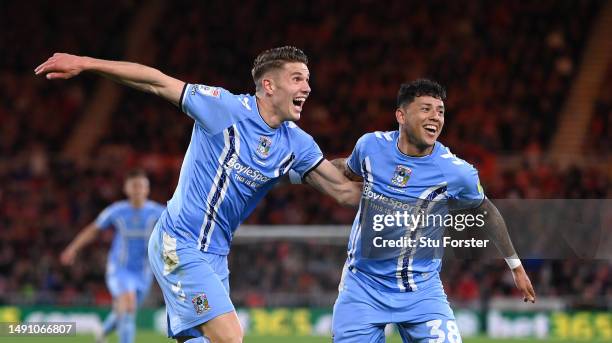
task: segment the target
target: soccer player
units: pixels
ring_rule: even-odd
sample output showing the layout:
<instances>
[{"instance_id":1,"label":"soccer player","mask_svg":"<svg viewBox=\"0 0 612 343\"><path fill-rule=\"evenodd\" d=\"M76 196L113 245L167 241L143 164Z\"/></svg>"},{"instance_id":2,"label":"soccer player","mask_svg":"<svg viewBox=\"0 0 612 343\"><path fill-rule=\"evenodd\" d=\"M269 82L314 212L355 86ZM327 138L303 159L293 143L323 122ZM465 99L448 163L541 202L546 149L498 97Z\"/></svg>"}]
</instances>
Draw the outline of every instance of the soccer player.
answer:
<instances>
[{"instance_id":1,"label":"soccer player","mask_svg":"<svg viewBox=\"0 0 612 343\"><path fill-rule=\"evenodd\" d=\"M48 79L70 78L84 71L92 71L140 90L156 94L171 102L195 120L190 143L183 162L176 190L151 237L149 244L149 257L154 274L162 290L166 304L168 323L168 335L182 342L242 342L243 332L229 294L227 257L234 232L268 190L291 169L311 185L335 198L339 203L357 205L360 197L360 190L324 158L313 138L294 124L300 117L304 104L310 93L308 62L306 55L299 49L287 46L264 51L255 59L252 70L252 77L255 84L255 95L235 95L222 88L186 83L166 75L155 69L135 63L102 60L65 54L55 54L35 70L36 74L45 74Z\"/></svg>"},{"instance_id":2,"label":"soccer player","mask_svg":"<svg viewBox=\"0 0 612 343\"><path fill-rule=\"evenodd\" d=\"M400 230L399 238L410 238L414 243L395 249L376 249L372 245L381 244L382 234L376 243L373 239L372 215L389 215L399 209L408 211L412 214L443 213L432 209L441 207L448 213L468 213L484 215L483 226L506 259L511 268L516 286L522 293L525 301L535 301L535 293L510 241L504 221L495 207L484 195L475 168L451 153L449 149L437 141L444 124L444 109L445 90L438 84L429 80L418 80L401 86L398 94L395 115L399 125L399 131L367 133L360 138L348 159L333 160L334 164L350 178L362 178L364 183L361 204L353 225L348 246L348 257L345 265L333 316L333 341L338 343L359 342L385 342L384 329L386 324L396 324L404 342L461 342L461 338L439 277L442 254L434 248L420 245L420 238L430 234L439 243L443 231L401 222L399 227L392 217L386 222L387 227L378 231Z\"/></svg>"},{"instance_id":3,"label":"soccer player","mask_svg":"<svg viewBox=\"0 0 612 343\"><path fill-rule=\"evenodd\" d=\"M100 231L105 230L112 226L115 230L115 234L107 260L106 277L107 286L113 297L113 310L105 320L101 331L96 340L101 341L117 327L120 343L130 343L134 341L135 333L135 321L136 309L148 292L153 278L147 258L147 246L150 235L164 208L162 205L148 199L150 187L148 178L143 170L137 169L129 172L126 177L124 184L124 191L128 200L115 202L100 213L96 220L84 228L67 247L60 256L61 262L65 265L72 265L79 251L88 244L93 241Z\"/></svg>"}]
</instances>

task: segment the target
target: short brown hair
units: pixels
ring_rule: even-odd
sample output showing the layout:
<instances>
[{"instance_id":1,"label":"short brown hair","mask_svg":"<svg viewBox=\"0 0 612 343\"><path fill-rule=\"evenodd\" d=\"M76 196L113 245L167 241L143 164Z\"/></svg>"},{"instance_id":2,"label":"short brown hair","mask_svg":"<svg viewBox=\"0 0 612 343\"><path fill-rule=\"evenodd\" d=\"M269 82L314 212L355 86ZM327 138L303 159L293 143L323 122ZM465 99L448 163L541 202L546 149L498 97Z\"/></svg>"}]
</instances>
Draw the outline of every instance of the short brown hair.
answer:
<instances>
[{"instance_id":1,"label":"short brown hair","mask_svg":"<svg viewBox=\"0 0 612 343\"><path fill-rule=\"evenodd\" d=\"M141 168L137 168L129 170L126 174L125 177L125 179L126 181L133 178L141 177L148 178L147 174L145 170Z\"/></svg>"},{"instance_id":2,"label":"short brown hair","mask_svg":"<svg viewBox=\"0 0 612 343\"><path fill-rule=\"evenodd\" d=\"M263 75L270 70L281 68L285 63L292 62L300 62L308 65L308 58L302 50L292 46L284 46L267 50L259 54L254 61L252 71L253 80L258 88L258 82Z\"/></svg>"}]
</instances>

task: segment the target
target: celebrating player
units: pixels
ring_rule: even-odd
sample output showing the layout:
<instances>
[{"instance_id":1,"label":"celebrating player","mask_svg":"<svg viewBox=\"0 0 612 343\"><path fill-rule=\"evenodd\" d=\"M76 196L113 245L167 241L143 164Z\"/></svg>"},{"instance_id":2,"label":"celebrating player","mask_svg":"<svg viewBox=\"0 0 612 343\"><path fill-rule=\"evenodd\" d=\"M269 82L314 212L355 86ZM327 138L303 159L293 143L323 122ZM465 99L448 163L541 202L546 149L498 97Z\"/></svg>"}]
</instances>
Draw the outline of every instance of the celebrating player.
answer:
<instances>
[{"instance_id":1,"label":"celebrating player","mask_svg":"<svg viewBox=\"0 0 612 343\"><path fill-rule=\"evenodd\" d=\"M389 228L374 228L367 223L374 215L384 219L384 213L393 213L397 210L406 210L420 218L433 208L442 206L447 213L465 212L483 216L486 230L510 266L516 286L522 293L525 301L535 301L535 294L529 279L514 250L504 222L496 208L485 196L480 185L476 169L454 155L437 140L444 125L444 109L445 90L437 83L427 80L418 80L401 86L397 100L396 118L399 124L399 131L368 133L360 138L348 159L334 160L334 164L350 178L362 178L364 183L361 204L353 225L348 248L348 257L345 265L333 316L333 341L338 343L359 342L384 342L384 326L392 322L397 325L404 342L461 342L461 338L439 277L442 255L431 247L419 247L420 238L430 234L439 240L443 231L408 225L398 225L392 220L385 221ZM399 239L391 243L413 242L396 249L375 249L375 230L399 233Z\"/></svg>"},{"instance_id":2,"label":"celebrating player","mask_svg":"<svg viewBox=\"0 0 612 343\"><path fill-rule=\"evenodd\" d=\"M83 71L92 71L140 90L158 95L173 103L195 120L191 140L183 162L177 188L153 233L149 245L149 258L166 303L169 335L181 342L206 342L206 337L213 342L241 342L243 334L236 312L229 296L227 257L234 232L238 226L251 212L257 203L279 178L291 169L312 185L330 195L343 204L358 204L361 191L323 157L319 148L312 138L293 123L299 119L305 102L311 92L306 54L294 47L282 47L264 51L255 59L252 74L256 87L255 95L235 95L222 88L186 83L168 76L155 69L134 63L109 61L58 53L36 68L36 74L44 74L50 79L73 77Z\"/></svg>"},{"instance_id":3,"label":"celebrating player","mask_svg":"<svg viewBox=\"0 0 612 343\"><path fill-rule=\"evenodd\" d=\"M147 199L149 194L149 181L144 171L140 170L133 170L128 173L124 183L124 191L128 199L114 203L101 212L97 219L82 230L61 254L60 261L66 265L72 265L79 251L96 237L99 232L113 226L115 230L115 234L109 254L106 271L106 283L113 297L113 310L105 320L103 325L102 332L97 337L99 341L103 341L105 337L117 327L120 343L130 343L134 341L135 331L135 319L136 309L148 292L152 281L152 275L147 258L147 244L153 228L164 208L162 205Z\"/></svg>"}]
</instances>

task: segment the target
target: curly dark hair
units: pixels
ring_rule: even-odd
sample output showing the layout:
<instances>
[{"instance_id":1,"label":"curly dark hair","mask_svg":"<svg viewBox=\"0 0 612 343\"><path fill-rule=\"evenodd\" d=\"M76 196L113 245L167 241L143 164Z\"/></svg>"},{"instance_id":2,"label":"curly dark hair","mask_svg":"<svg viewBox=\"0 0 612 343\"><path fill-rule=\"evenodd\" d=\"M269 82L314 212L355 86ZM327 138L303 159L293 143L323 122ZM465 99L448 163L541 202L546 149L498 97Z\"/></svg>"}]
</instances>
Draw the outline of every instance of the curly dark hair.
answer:
<instances>
[{"instance_id":1,"label":"curly dark hair","mask_svg":"<svg viewBox=\"0 0 612 343\"><path fill-rule=\"evenodd\" d=\"M402 84L398 92L397 101L397 106L398 108L411 103L416 97L425 96L430 96L442 100L446 100L446 90L441 85L434 81L427 79L418 79L411 82Z\"/></svg>"},{"instance_id":2,"label":"curly dark hair","mask_svg":"<svg viewBox=\"0 0 612 343\"><path fill-rule=\"evenodd\" d=\"M308 59L305 53L301 50L293 46L284 46L267 50L259 54L254 61L252 71L252 76L254 81L257 86L261 76L271 69L281 68L285 63L292 62L300 62L308 65Z\"/></svg>"}]
</instances>

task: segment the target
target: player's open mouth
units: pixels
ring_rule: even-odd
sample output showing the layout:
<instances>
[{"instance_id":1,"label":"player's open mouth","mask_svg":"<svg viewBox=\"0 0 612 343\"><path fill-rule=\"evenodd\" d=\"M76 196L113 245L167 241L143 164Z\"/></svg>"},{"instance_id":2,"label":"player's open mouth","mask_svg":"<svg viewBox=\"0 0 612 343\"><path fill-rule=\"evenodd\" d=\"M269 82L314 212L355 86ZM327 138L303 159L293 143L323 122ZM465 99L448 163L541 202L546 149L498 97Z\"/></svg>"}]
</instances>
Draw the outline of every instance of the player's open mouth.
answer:
<instances>
[{"instance_id":1,"label":"player's open mouth","mask_svg":"<svg viewBox=\"0 0 612 343\"><path fill-rule=\"evenodd\" d=\"M304 103L305 103L306 97L297 97L293 99L293 103L295 107L299 110L301 110Z\"/></svg>"},{"instance_id":2,"label":"player's open mouth","mask_svg":"<svg viewBox=\"0 0 612 343\"><path fill-rule=\"evenodd\" d=\"M429 134L434 135L438 132L438 127L432 124L427 124L429 125L425 125L424 128Z\"/></svg>"}]
</instances>

